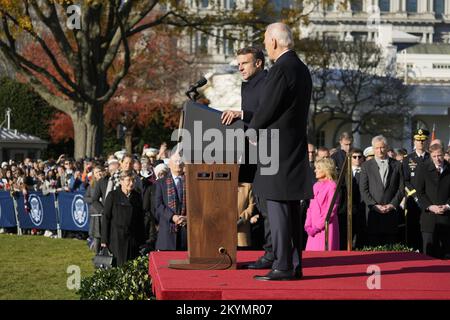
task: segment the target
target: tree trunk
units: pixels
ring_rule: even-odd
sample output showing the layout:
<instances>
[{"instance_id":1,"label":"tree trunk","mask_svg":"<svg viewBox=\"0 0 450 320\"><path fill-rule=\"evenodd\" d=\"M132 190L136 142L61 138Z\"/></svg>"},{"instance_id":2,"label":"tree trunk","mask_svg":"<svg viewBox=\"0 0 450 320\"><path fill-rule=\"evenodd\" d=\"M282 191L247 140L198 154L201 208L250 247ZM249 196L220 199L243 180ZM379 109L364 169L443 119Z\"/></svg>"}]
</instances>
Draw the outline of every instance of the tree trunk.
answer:
<instances>
[{"instance_id":1,"label":"tree trunk","mask_svg":"<svg viewBox=\"0 0 450 320\"><path fill-rule=\"evenodd\" d=\"M83 103L77 103L75 108L75 112L71 116L74 128L74 157L77 159L88 157L100 156L102 151L103 133L103 106L96 106Z\"/></svg>"},{"instance_id":2,"label":"tree trunk","mask_svg":"<svg viewBox=\"0 0 450 320\"><path fill-rule=\"evenodd\" d=\"M132 131L127 129L125 133L125 147L126 151L128 154L132 154L132 140L133 134L132 136Z\"/></svg>"}]
</instances>

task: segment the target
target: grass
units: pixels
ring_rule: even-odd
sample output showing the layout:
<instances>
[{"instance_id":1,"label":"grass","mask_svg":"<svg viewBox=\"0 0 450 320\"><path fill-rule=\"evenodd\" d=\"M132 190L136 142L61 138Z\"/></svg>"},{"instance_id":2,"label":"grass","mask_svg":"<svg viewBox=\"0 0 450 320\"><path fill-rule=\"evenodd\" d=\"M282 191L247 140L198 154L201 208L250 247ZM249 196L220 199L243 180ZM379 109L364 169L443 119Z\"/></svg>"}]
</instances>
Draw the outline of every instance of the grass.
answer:
<instances>
[{"instance_id":1,"label":"grass","mask_svg":"<svg viewBox=\"0 0 450 320\"><path fill-rule=\"evenodd\" d=\"M29 300L27 299L58 300L80 299L74 290L69 290L67 284L69 278L69 283L74 283L74 272L68 273L68 267L74 265L80 267L81 277L91 276L94 271L92 261L93 253L89 251L85 241L70 239L52 239L41 236L0 235L0 300L10 299Z\"/></svg>"}]
</instances>

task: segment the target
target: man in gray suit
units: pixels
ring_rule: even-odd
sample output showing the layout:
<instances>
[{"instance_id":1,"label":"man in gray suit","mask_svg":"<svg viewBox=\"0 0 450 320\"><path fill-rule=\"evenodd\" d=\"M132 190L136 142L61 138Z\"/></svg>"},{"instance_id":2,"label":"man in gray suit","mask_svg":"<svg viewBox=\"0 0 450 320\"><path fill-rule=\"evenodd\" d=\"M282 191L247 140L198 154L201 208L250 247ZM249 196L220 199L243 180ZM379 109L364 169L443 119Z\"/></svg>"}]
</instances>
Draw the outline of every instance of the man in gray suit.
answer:
<instances>
[{"instance_id":1,"label":"man in gray suit","mask_svg":"<svg viewBox=\"0 0 450 320\"><path fill-rule=\"evenodd\" d=\"M372 138L372 145L375 155L374 159L364 162L361 168L360 185L360 193L366 205L366 215L368 244L374 246L378 245L391 244L397 242L399 218L399 207L403 194L403 184L401 164L395 160L388 157L387 154L388 146L386 138L380 135Z\"/></svg>"}]
</instances>

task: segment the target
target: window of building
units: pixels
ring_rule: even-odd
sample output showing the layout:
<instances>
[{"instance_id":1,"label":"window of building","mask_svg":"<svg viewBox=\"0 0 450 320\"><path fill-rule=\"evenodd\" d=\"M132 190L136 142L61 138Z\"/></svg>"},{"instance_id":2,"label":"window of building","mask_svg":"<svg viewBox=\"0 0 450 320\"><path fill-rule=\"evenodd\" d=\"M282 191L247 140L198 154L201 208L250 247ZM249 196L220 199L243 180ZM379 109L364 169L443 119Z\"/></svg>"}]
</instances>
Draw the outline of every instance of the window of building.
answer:
<instances>
[{"instance_id":1,"label":"window of building","mask_svg":"<svg viewBox=\"0 0 450 320\"><path fill-rule=\"evenodd\" d=\"M445 10L445 0L434 0L433 3L433 11L434 11L436 15L441 16L444 14Z\"/></svg>"},{"instance_id":2,"label":"window of building","mask_svg":"<svg viewBox=\"0 0 450 320\"><path fill-rule=\"evenodd\" d=\"M224 54L227 55L233 55L235 54L234 41L235 40L229 39L224 39Z\"/></svg>"},{"instance_id":3,"label":"window of building","mask_svg":"<svg viewBox=\"0 0 450 320\"><path fill-rule=\"evenodd\" d=\"M196 53L203 54L207 54L208 52L208 36L205 34L201 33L197 33L195 40L195 43Z\"/></svg>"},{"instance_id":4,"label":"window of building","mask_svg":"<svg viewBox=\"0 0 450 320\"><path fill-rule=\"evenodd\" d=\"M201 8L208 8L209 4L209 0L201 0Z\"/></svg>"},{"instance_id":5,"label":"window of building","mask_svg":"<svg viewBox=\"0 0 450 320\"><path fill-rule=\"evenodd\" d=\"M390 10L390 0L379 0L379 4L380 12L389 12Z\"/></svg>"},{"instance_id":6,"label":"window of building","mask_svg":"<svg viewBox=\"0 0 450 320\"><path fill-rule=\"evenodd\" d=\"M433 69L448 69L446 70L450 69L450 64L448 63L433 63L432 66Z\"/></svg>"},{"instance_id":7,"label":"window of building","mask_svg":"<svg viewBox=\"0 0 450 320\"><path fill-rule=\"evenodd\" d=\"M362 0L354 0L352 1L351 2L351 8L352 12L362 12L363 3Z\"/></svg>"},{"instance_id":8,"label":"window of building","mask_svg":"<svg viewBox=\"0 0 450 320\"><path fill-rule=\"evenodd\" d=\"M236 1L234 0L224 0L224 8L227 9L233 10L236 9Z\"/></svg>"},{"instance_id":9,"label":"window of building","mask_svg":"<svg viewBox=\"0 0 450 320\"><path fill-rule=\"evenodd\" d=\"M351 34L353 38L354 41L365 41L367 40L367 36L368 36L367 32L351 32Z\"/></svg>"},{"instance_id":10,"label":"window of building","mask_svg":"<svg viewBox=\"0 0 450 320\"><path fill-rule=\"evenodd\" d=\"M320 147L325 146L325 131L320 131L316 133L315 142L316 147Z\"/></svg>"},{"instance_id":11,"label":"window of building","mask_svg":"<svg viewBox=\"0 0 450 320\"><path fill-rule=\"evenodd\" d=\"M416 13L417 11L417 0L406 0L406 11L409 13Z\"/></svg>"}]
</instances>

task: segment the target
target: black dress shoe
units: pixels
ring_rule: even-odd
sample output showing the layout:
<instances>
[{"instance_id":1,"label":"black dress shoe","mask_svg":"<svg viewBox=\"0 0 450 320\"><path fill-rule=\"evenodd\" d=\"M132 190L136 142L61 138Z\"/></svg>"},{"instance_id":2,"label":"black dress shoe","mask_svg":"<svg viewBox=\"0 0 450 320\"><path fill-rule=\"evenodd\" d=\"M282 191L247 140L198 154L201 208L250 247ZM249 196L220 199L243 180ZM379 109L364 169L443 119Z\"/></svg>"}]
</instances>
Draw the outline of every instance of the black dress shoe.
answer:
<instances>
[{"instance_id":1,"label":"black dress shoe","mask_svg":"<svg viewBox=\"0 0 450 320\"><path fill-rule=\"evenodd\" d=\"M295 279L299 279L298 280L302 278L303 277L303 273L302 273L301 269L296 268L294 272L294 275Z\"/></svg>"},{"instance_id":2,"label":"black dress shoe","mask_svg":"<svg viewBox=\"0 0 450 320\"><path fill-rule=\"evenodd\" d=\"M270 271L269 273L264 276L254 276L255 281L256 280L263 281L280 281L297 280L297 279L293 270L289 270L285 271L275 269L275 270Z\"/></svg>"},{"instance_id":3,"label":"black dress shoe","mask_svg":"<svg viewBox=\"0 0 450 320\"><path fill-rule=\"evenodd\" d=\"M271 269L272 267L273 261L268 260L263 257L262 257L253 263L248 265L248 269Z\"/></svg>"}]
</instances>

